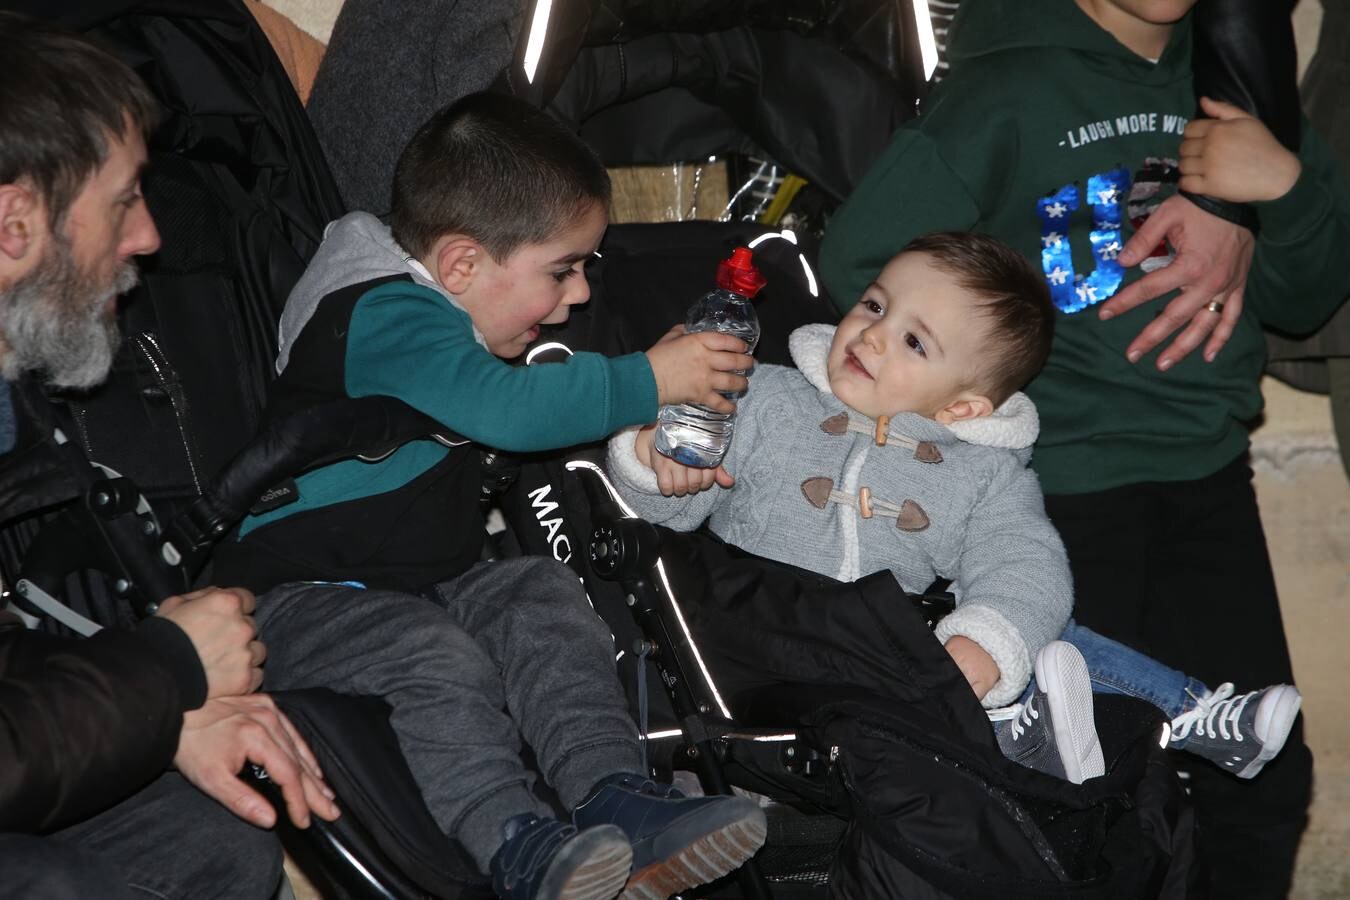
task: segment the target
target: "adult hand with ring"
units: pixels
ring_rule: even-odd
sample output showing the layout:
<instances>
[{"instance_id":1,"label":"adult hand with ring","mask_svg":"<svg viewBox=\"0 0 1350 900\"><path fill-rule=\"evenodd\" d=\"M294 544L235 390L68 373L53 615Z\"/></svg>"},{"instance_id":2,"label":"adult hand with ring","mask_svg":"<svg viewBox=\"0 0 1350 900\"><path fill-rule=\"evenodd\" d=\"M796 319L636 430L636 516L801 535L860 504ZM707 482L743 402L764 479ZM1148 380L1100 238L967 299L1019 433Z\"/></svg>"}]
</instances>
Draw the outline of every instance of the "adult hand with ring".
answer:
<instances>
[{"instance_id":1,"label":"adult hand with ring","mask_svg":"<svg viewBox=\"0 0 1350 900\"><path fill-rule=\"evenodd\" d=\"M1171 196L1140 226L1117 258L1126 267L1138 265L1165 239L1177 253L1171 264L1154 270L1121 289L1098 310L1102 320L1119 315L1174 290L1180 290L1141 330L1126 349L1126 358L1134 364L1173 334L1172 342L1159 353L1154 365L1163 372L1203 344L1204 361L1211 363L1232 334L1241 316L1247 274L1254 256L1255 238L1249 230L1206 212L1182 196ZM1218 317L1207 315L1222 310Z\"/></svg>"}]
</instances>

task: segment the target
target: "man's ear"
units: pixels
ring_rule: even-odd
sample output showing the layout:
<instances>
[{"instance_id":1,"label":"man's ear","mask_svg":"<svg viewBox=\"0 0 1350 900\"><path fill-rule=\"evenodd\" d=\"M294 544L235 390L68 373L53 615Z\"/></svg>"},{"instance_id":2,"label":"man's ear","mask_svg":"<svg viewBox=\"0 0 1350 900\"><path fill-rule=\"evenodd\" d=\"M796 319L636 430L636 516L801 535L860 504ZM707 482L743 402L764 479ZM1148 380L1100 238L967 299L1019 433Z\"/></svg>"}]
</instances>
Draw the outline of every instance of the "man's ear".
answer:
<instances>
[{"instance_id":1,"label":"man's ear","mask_svg":"<svg viewBox=\"0 0 1350 900\"><path fill-rule=\"evenodd\" d=\"M470 237L462 235L448 235L438 240L433 248L433 265L429 267L443 288L450 293L457 295L464 293L482 268L486 260L487 253L480 243Z\"/></svg>"},{"instance_id":2,"label":"man's ear","mask_svg":"<svg viewBox=\"0 0 1350 900\"><path fill-rule=\"evenodd\" d=\"M33 190L21 184L0 184L0 254L12 260L20 260L40 243L40 237L46 225L45 209Z\"/></svg>"},{"instance_id":3,"label":"man's ear","mask_svg":"<svg viewBox=\"0 0 1350 900\"><path fill-rule=\"evenodd\" d=\"M992 414L995 406L987 396L970 392L964 392L954 400L941 409L934 418L942 425L950 425L956 422L980 418Z\"/></svg>"}]
</instances>

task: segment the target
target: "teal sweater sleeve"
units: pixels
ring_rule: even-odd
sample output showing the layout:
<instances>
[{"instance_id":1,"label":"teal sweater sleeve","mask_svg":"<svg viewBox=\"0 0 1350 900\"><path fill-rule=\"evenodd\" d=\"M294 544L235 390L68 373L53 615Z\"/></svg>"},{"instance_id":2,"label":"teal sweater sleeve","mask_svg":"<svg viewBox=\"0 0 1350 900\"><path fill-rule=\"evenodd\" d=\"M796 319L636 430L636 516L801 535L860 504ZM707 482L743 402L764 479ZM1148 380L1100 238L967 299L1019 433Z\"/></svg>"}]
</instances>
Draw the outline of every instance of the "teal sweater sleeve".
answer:
<instances>
[{"instance_id":1,"label":"teal sweater sleeve","mask_svg":"<svg viewBox=\"0 0 1350 900\"><path fill-rule=\"evenodd\" d=\"M1246 295L1262 324L1292 335L1303 335L1318 329L1336 310L1350 293L1350 261L1345 257L1350 245L1350 188L1329 148L1305 121L1300 152L1302 171L1291 191L1277 200L1256 204L1261 228Z\"/></svg>"},{"instance_id":2,"label":"teal sweater sleeve","mask_svg":"<svg viewBox=\"0 0 1350 900\"><path fill-rule=\"evenodd\" d=\"M470 317L430 288L399 282L378 287L361 298L351 316L346 359L346 386L350 396L391 395L401 399L469 439L500 450L519 452L547 450L600 439L622 427L653 421L658 408L655 378L644 354L635 353L613 359L596 353L577 353L562 363L513 368L475 341Z\"/></svg>"}]
</instances>

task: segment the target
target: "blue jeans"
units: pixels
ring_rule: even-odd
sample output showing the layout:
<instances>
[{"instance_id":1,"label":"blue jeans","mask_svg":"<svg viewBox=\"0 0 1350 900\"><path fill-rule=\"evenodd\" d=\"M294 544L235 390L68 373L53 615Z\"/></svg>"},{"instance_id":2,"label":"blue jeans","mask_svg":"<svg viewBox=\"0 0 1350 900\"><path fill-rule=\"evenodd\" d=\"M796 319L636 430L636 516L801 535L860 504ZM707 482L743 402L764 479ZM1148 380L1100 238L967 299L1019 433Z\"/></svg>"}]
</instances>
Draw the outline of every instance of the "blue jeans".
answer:
<instances>
[{"instance_id":1,"label":"blue jeans","mask_svg":"<svg viewBox=\"0 0 1350 900\"><path fill-rule=\"evenodd\" d=\"M1156 706L1171 720L1195 706L1195 699L1209 691L1208 687L1198 680L1163 664L1125 645L1100 635L1088 628L1078 625L1071 619L1059 638L1075 646L1084 657L1095 693L1121 694L1138 698ZM1189 740L1189 733L1187 738L1175 742L1172 746L1181 750Z\"/></svg>"}]
</instances>

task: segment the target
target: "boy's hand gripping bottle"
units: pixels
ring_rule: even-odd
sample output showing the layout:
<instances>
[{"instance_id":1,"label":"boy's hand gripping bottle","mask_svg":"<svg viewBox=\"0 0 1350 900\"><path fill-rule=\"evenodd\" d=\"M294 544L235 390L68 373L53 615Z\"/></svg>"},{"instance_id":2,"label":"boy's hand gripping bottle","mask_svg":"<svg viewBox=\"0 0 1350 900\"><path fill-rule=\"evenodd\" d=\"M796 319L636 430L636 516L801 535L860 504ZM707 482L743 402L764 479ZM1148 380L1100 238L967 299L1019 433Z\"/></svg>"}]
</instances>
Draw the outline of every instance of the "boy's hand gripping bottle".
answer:
<instances>
[{"instance_id":1,"label":"boy's hand gripping bottle","mask_svg":"<svg viewBox=\"0 0 1350 900\"><path fill-rule=\"evenodd\" d=\"M760 325L751 301L765 283L765 279L753 265L751 249L741 247L719 265L716 278L717 287L692 305L686 316L686 332L716 331L731 334L744 340L752 354L760 336ZM710 468L720 465L732 438L734 415L714 412L700 405L683 404L660 407L654 441L656 451L680 463L691 467ZM728 399L735 399L736 394L727 394Z\"/></svg>"}]
</instances>

